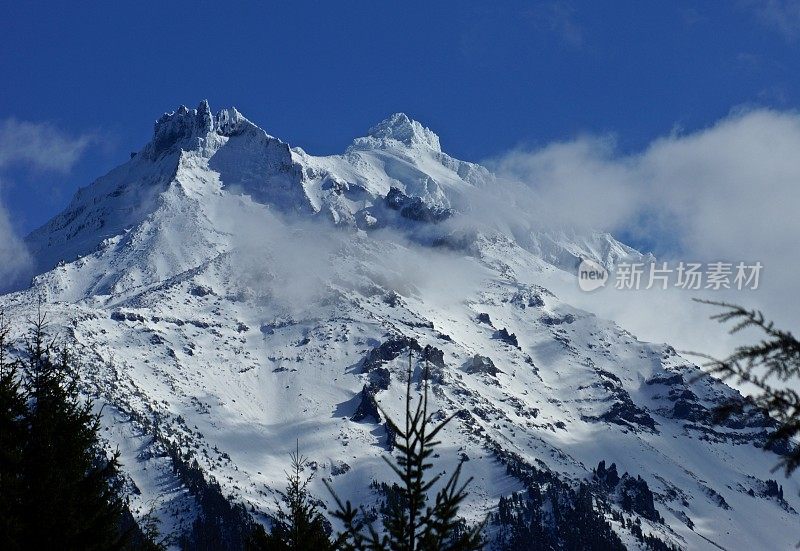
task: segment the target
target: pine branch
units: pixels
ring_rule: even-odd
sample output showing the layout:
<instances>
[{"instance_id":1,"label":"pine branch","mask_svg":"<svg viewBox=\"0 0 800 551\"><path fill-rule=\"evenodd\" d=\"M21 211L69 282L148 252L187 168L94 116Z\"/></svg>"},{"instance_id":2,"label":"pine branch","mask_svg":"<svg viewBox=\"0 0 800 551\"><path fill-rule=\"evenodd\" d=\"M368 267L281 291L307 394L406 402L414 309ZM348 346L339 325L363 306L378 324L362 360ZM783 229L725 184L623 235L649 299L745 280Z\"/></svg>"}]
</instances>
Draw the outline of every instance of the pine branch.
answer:
<instances>
[{"instance_id":1,"label":"pine branch","mask_svg":"<svg viewBox=\"0 0 800 551\"><path fill-rule=\"evenodd\" d=\"M724 381L733 379L737 384L747 385L756 390L750 397L731 400L717 409L714 416L719 420L724 420L732 415L744 412L746 405L750 404L762 410L777 422L778 428L767 437L767 449L779 444L788 444L792 449L779 462L788 476L800 466L800 446L796 446L796 439L800 434L800 395L795 389L785 385L789 383L800 384L800 342L790 332L778 329L757 310L749 310L734 304L695 299L699 302L722 308L721 312L710 317L721 323L734 323L729 333L734 334L751 327L759 330L766 336L755 345L744 345L737 347L729 357L720 360L705 354L691 353L706 360L704 367ZM775 381L783 384L780 388L775 386Z\"/></svg>"}]
</instances>

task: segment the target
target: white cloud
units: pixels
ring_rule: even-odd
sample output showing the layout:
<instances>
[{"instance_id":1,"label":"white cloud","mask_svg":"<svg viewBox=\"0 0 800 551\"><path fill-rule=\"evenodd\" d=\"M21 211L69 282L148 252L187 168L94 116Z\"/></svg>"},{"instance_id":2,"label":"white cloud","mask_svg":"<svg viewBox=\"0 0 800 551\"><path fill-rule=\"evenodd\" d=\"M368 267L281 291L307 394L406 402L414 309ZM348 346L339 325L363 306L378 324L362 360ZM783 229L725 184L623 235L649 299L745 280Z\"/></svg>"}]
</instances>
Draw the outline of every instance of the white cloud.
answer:
<instances>
[{"instance_id":1,"label":"white cloud","mask_svg":"<svg viewBox=\"0 0 800 551\"><path fill-rule=\"evenodd\" d=\"M0 122L0 170L14 164L24 164L36 169L63 172L68 172L95 138L90 135L71 136L61 131L50 123L21 121L12 117Z\"/></svg>"},{"instance_id":2,"label":"white cloud","mask_svg":"<svg viewBox=\"0 0 800 551\"><path fill-rule=\"evenodd\" d=\"M370 233L368 239L364 233L335 227L328 219L286 216L263 206L241 203L239 197L229 195L213 205L219 230L229 235L236 246L229 258L234 267L230 292L242 290L270 302L270 310L276 317L287 316L298 319L319 315L320 310L336 308L333 287L357 289L365 293L379 292L380 288L394 291L405 296L417 294L421 291L441 304L460 304L464 297L477 289L484 275L469 259L446 250L425 247L408 241L403 234L387 228Z\"/></svg>"},{"instance_id":3,"label":"white cloud","mask_svg":"<svg viewBox=\"0 0 800 551\"><path fill-rule=\"evenodd\" d=\"M765 314L788 329L800 327L800 295L797 291L800 262L798 255L800 183L800 113L757 109L737 112L706 129L684 135L674 134L655 140L641 152L625 155L616 151L613 138L587 136L533 150L517 150L488 163L503 177L527 183L530 189L530 203L540 205L535 212L545 225L576 223L620 235L632 235L657 244L655 253L663 259L709 262L718 260L760 262L764 265L760 290L706 294L707 298L728 300L764 310ZM670 293L670 297L618 299L604 307L608 315L622 315L622 323L645 337L668 341L696 349L708 333L693 331L691 318L680 324L681 318L713 313L711 309L691 307L686 293ZM722 335L721 328L714 327L714 335Z\"/></svg>"},{"instance_id":4,"label":"white cloud","mask_svg":"<svg viewBox=\"0 0 800 551\"><path fill-rule=\"evenodd\" d=\"M32 266L31 258L23 242L15 232L5 207L0 203L0 292L7 290L20 282L21 278L26 276Z\"/></svg>"},{"instance_id":5,"label":"white cloud","mask_svg":"<svg viewBox=\"0 0 800 551\"><path fill-rule=\"evenodd\" d=\"M68 135L49 123L21 121L12 117L0 122L0 172L14 165L20 165L28 169L64 173L69 172L88 146L95 141L94 137L86 134L77 136ZM11 214L0 199L0 293L18 286L29 275L32 262L24 243L13 227ZM2 180L0 180L0 191L2 191Z\"/></svg>"}]
</instances>

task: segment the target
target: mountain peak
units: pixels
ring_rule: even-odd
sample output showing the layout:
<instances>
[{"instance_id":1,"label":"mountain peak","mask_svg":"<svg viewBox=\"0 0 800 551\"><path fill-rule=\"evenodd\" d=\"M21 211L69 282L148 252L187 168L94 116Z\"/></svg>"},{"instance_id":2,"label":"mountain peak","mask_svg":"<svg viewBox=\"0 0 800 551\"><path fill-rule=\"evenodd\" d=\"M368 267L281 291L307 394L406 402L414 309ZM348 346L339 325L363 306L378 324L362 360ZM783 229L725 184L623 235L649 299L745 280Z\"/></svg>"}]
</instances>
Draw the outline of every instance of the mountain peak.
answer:
<instances>
[{"instance_id":1,"label":"mountain peak","mask_svg":"<svg viewBox=\"0 0 800 551\"><path fill-rule=\"evenodd\" d=\"M400 142L409 147L420 146L426 147L438 152L441 148L439 138L433 131L407 116L405 113L398 112L391 115L370 129L367 137L355 139L354 146L379 147L384 147L392 141Z\"/></svg>"},{"instance_id":2,"label":"mountain peak","mask_svg":"<svg viewBox=\"0 0 800 551\"><path fill-rule=\"evenodd\" d=\"M213 119L208 101L204 99L196 109L190 109L183 105L179 106L174 112L165 113L154 123L154 134L148 152L151 158L157 158L177 144L193 138L203 137L213 130Z\"/></svg>"},{"instance_id":3,"label":"mountain peak","mask_svg":"<svg viewBox=\"0 0 800 551\"><path fill-rule=\"evenodd\" d=\"M179 106L174 112L165 113L155 122L153 139L149 145L149 156L154 159L159 157L165 152L171 150L178 144L188 147L196 147L197 143L189 143L189 141L206 138L212 131L223 136L232 136L240 133L247 127L258 128L247 119L234 107L223 109L213 116L208 100L203 99L196 109L190 109L184 105Z\"/></svg>"}]
</instances>

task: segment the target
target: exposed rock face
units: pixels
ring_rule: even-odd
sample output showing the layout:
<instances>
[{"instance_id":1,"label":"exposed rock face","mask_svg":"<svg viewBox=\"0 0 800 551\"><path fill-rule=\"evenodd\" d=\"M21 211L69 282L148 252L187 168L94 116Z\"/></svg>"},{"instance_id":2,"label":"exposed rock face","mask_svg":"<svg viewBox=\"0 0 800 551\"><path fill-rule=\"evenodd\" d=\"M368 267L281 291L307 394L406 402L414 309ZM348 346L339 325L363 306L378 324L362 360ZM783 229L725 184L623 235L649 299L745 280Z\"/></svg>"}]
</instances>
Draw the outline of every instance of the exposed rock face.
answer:
<instances>
[{"instance_id":1,"label":"exposed rock face","mask_svg":"<svg viewBox=\"0 0 800 551\"><path fill-rule=\"evenodd\" d=\"M476 354L472 358L465 366L465 371L470 374L484 374L496 377L500 371L489 357L483 356Z\"/></svg>"},{"instance_id":2,"label":"exposed rock face","mask_svg":"<svg viewBox=\"0 0 800 551\"><path fill-rule=\"evenodd\" d=\"M517 337L514 333L510 333L506 328L503 328L496 332L497 338L508 344L517 348L519 348L519 345Z\"/></svg>"},{"instance_id":3,"label":"exposed rock face","mask_svg":"<svg viewBox=\"0 0 800 551\"><path fill-rule=\"evenodd\" d=\"M376 367L369 371L369 383L370 387L376 390L388 390L391 380L391 373L386 367Z\"/></svg>"},{"instance_id":4,"label":"exposed rock face","mask_svg":"<svg viewBox=\"0 0 800 551\"><path fill-rule=\"evenodd\" d=\"M402 355L414 352L421 353L423 358L427 358L443 365L442 353L429 345L423 350L415 339L402 336L398 336L390 339L375 347L365 356L361 364L361 372L367 374L368 381L363 387L359 395L359 401L356 411L350 418L354 421L359 422L370 418L377 423L382 423L382 417L376 401L376 394L381 391L387 391L390 387L392 378L391 371L385 366L397 359ZM388 445L392 446L393 436L389 435Z\"/></svg>"},{"instance_id":5,"label":"exposed rock face","mask_svg":"<svg viewBox=\"0 0 800 551\"><path fill-rule=\"evenodd\" d=\"M653 431L657 430L655 421L647 411L635 405L629 396L623 397L618 401L614 402L608 411L598 417L601 420L621 425L643 428Z\"/></svg>"},{"instance_id":6,"label":"exposed rock face","mask_svg":"<svg viewBox=\"0 0 800 551\"><path fill-rule=\"evenodd\" d=\"M477 317L478 321L487 325L492 326L492 323L490 317L488 313L479 313Z\"/></svg>"},{"instance_id":7,"label":"exposed rock face","mask_svg":"<svg viewBox=\"0 0 800 551\"><path fill-rule=\"evenodd\" d=\"M426 345L422 352L422 359L429 362L433 366L444 369L445 366L444 357L444 352L440 349L430 345Z\"/></svg>"},{"instance_id":8,"label":"exposed rock face","mask_svg":"<svg viewBox=\"0 0 800 551\"><path fill-rule=\"evenodd\" d=\"M657 423L646 409L637 405L633 400L630 394L624 387L620 378L607 370L593 367L600 380L594 385L603 388L611 404L604 412L597 415L587 415L583 418L588 421L603 421L629 428L636 431L642 430L657 432Z\"/></svg>"},{"instance_id":9,"label":"exposed rock face","mask_svg":"<svg viewBox=\"0 0 800 551\"><path fill-rule=\"evenodd\" d=\"M766 481L765 486L764 495L767 497L774 497L783 500L783 487L774 480L770 479Z\"/></svg>"},{"instance_id":10,"label":"exposed rock face","mask_svg":"<svg viewBox=\"0 0 800 551\"><path fill-rule=\"evenodd\" d=\"M409 197L397 188L392 187L386 197L386 204L391 210L398 211L403 218L419 222L434 223L440 222L452 216L453 212L449 209L444 208L437 206L432 206L426 205L420 197Z\"/></svg>"},{"instance_id":11,"label":"exposed rock face","mask_svg":"<svg viewBox=\"0 0 800 551\"><path fill-rule=\"evenodd\" d=\"M373 368L378 367L397 358L405 351L420 351L421 349L419 344L415 339L403 336L392 338L384 342L370 351L363 360L362 367L362 372L370 372Z\"/></svg>"},{"instance_id":12,"label":"exposed rock face","mask_svg":"<svg viewBox=\"0 0 800 551\"><path fill-rule=\"evenodd\" d=\"M594 475L595 479L606 489L615 489L620 480L617 470L616 464L612 463L607 469L606 466L605 460L601 460L596 469Z\"/></svg>"},{"instance_id":13,"label":"exposed rock face","mask_svg":"<svg viewBox=\"0 0 800 551\"><path fill-rule=\"evenodd\" d=\"M550 316L543 316L540 320L543 324L548 325L554 325L569 324L574 323L575 317L571 314L566 314L560 317Z\"/></svg>"},{"instance_id":14,"label":"exposed rock face","mask_svg":"<svg viewBox=\"0 0 800 551\"><path fill-rule=\"evenodd\" d=\"M634 477L625 472L622 476L618 475L616 464L612 463L607 469L605 461L601 460L594 472L593 479L600 488L619 502L624 511L634 512L649 520L659 523L663 523L663 519L655 507L654 496L647 483L640 476Z\"/></svg>"},{"instance_id":15,"label":"exposed rock face","mask_svg":"<svg viewBox=\"0 0 800 551\"><path fill-rule=\"evenodd\" d=\"M652 492L645 481L639 476L634 478L625 473L620 479L619 487L620 501L623 510L634 512L649 520L661 523L663 519L655 508Z\"/></svg>"},{"instance_id":16,"label":"exposed rock face","mask_svg":"<svg viewBox=\"0 0 800 551\"><path fill-rule=\"evenodd\" d=\"M147 152L148 156L155 160L181 143L196 138L202 138L213 130L213 121L207 101L202 101L197 109L189 109L185 106L180 106L175 113L166 113L156 121L154 128L154 134L151 146Z\"/></svg>"},{"instance_id":17,"label":"exposed rock face","mask_svg":"<svg viewBox=\"0 0 800 551\"><path fill-rule=\"evenodd\" d=\"M375 399L375 394L376 390L369 385L365 385L360 393L360 401L354 414L352 415L351 420L356 422L360 422L368 418L372 418L374 422L379 423L383 421Z\"/></svg>"}]
</instances>

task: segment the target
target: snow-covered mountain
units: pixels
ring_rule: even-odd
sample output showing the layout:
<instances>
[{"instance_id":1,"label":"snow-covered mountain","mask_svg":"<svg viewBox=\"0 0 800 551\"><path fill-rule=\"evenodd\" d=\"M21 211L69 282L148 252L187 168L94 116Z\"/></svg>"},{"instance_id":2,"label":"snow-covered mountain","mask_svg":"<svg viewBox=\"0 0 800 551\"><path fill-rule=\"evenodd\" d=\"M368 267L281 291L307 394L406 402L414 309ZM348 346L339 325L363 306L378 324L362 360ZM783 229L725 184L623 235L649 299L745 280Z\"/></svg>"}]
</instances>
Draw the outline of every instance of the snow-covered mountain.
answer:
<instances>
[{"instance_id":1,"label":"snow-covered mountain","mask_svg":"<svg viewBox=\"0 0 800 551\"><path fill-rule=\"evenodd\" d=\"M30 288L0 297L0 307L22 321L42 296L55 327L92 355L81 377L103 411L108 446L120 447L135 516L152 512L176 544L198 517L212 513L194 476L219 484L220 494L260 522L268 522L294 440L315 463L314 496L331 505L321 479L330 479L342 496L367 505L380 499L380 490L368 482L392 479L381 456L389 453L388 435L375 403L397 416L401 410L408 350L414 350L416 379L424 356L432 367L432 402L443 414L459 413L444 433L437 468L450 469L465 456L464 473L475 477L464 513L471 522L497 510L499 500L534 484L570 491L584 481L609 508L604 512L621 541L631 549L654 547L642 534L685 549L791 548L798 539L798 483L788 480L771 481L778 456L762 449L773 422L751 409L723 424L714 424L709 411L735 391L707 377L667 345L646 343L613 323L569 306L548 290L571 279L580 258L591 258L610 268L620 260L644 256L607 234L516 223L523 211L507 218L495 216L502 186L486 168L447 156L433 131L399 113L389 116L339 155L317 157L269 135L232 108L213 114L206 101L194 109L181 108L158 119L152 140L126 163L78 191L66 210L26 238L38 270ZM493 543L503 538L503 526L492 520L486 530Z\"/></svg>"}]
</instances>

